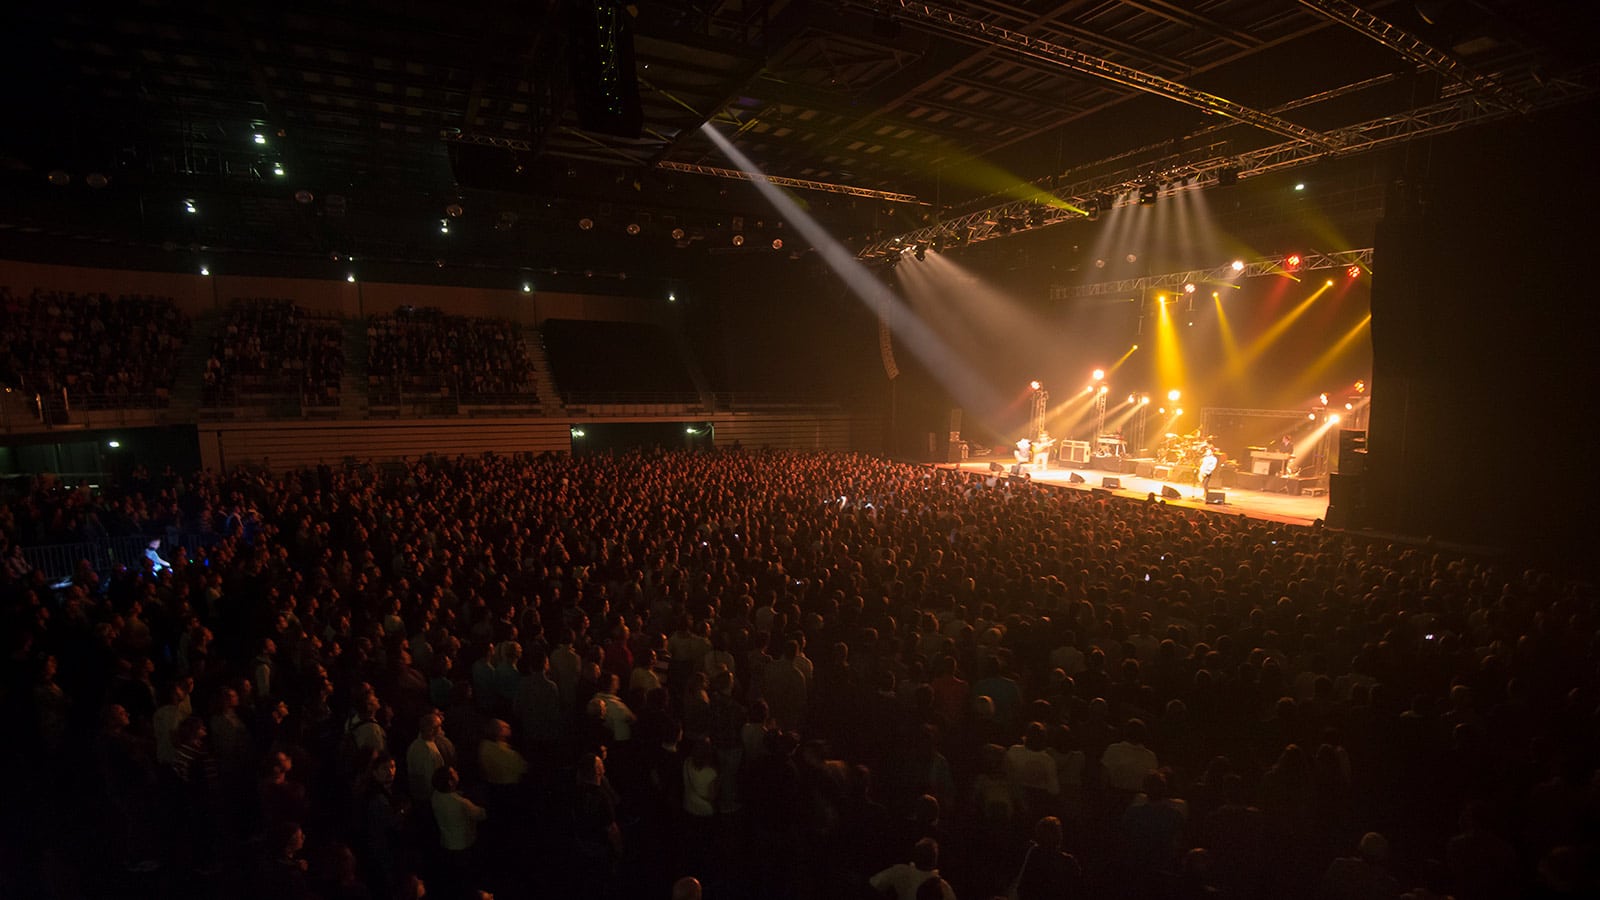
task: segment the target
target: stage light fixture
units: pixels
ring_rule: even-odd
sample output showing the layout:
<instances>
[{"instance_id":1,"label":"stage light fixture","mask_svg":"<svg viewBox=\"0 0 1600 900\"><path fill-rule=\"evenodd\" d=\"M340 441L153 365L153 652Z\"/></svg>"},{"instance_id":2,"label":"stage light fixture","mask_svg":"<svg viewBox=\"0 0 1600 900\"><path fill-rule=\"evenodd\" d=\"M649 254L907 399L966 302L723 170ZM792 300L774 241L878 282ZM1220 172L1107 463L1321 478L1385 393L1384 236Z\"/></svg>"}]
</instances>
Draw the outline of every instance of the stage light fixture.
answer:
<instances>
[{"instance_id":1,"label":"stage light fixture","mask_svg":"<svg viewBox=\"0 0 1600 900\"><path fill-rule=\"evenodd\" d=\"M65 171L60 169L50 171L47 175L47 179L52 185L59 186L65 186L71 183L71 175Z\"/></svg>"},{"instance_id":2,"label":"stage light fixture","mask_svg":"<svg viewBox=\"0 0 1600 900\"><path fill-rule=\"evenodd\" d=\"M1158 414L1164 414L1167 412L1166 411L1165 407L1159 407L1158 410Z\"/></svg>"},{"instance_id":3,"label":"stage light fixture","mask_svg":"<svg viewBox=\"0 0 1600 900\"><path fill-rule=\"evenodd\" d=\"M1092 379L1097 382L1102 381L1105 377L1105 370L1098 368L1092 371Z\"/></svg>"},{"instance_id":4,"label":"stage light fixture","mask_svg":"<svg viewBox=\"0 0 1600 900\"><path fill-rule=\"evenodd\" d=\"M452 203L446 206L445 211L448 216L454 218L461 217L464 213L464 207L459 203Z\"/></svg>"},{"instance_id":5,"label":"stage light fixture","mask_svg":"<svg viewBox=\"0 0 1600 900\"><path fill-rule=\"evenodd\" d=\"M1125 256L1125 261L1129 263L1133 263L1137 261L1138 257L1137 254L1130 253Z\"/></svg>"},{"instance_id":6,"label":"stage light fixture","mask_svg":"<svg viewBox=\"0 0 1600 900\"><path fill-rule=\"evenodd\" d=\"M1106 265L1106 261L1102 258L1097 258L1094 262L1095 267L1103 269Z\"/></svg>"},{"instance_id":7,"label":"stage light fixture","mask_svg":"<svg viewBox=\"0 0 1600 900\"><path fill-rule=\"evenodd\" d=\"M277 177L283 177L286 175L286 171L281 162L273 165L273 174Z\"/></svg>"},{"instance_id":8,"label":"stage light fixture","mask_svg":"<svg viewBox=\"0 0 1600 900\"><path fill-rule=\"evenodd\" d=\"M674 292L669 292L667 296L668 302L675 303L677 299Z\"/></svg>"},{"instance_id":9,"label":"stage light fixture","mask_svg":"<svg viewBox=\"0 0 1600 900\"><path fill-rule=\"evenodd\" d=\"M266 136L260 133L256 133L253 135L254 143L258 145L265 145L267 142Z\"/></svg>"},{"instance_id":10,"label":"stage light fixture","mask_svg":"<svg viewBox=\"0 0 1600 900\"><path fill-rule=\"evenodd\" d=\"M1316 414L1313 412L1308 413L1307 417L1309 421L1316 421Z\"/></svg>"},{"instance_id":11,"label":"stage light fixture","mask_svg":"<svg viewBox=\"0 0 1600 900\"><path fill-rule=\"evenodd\" d=\"M1169 400L1174 402L1180 399L1181 395L1181 391L1175 388L1170 390L1167 395Z\"/></svg>"},{"instance_id":12,"label":"stage light fixture","mask_svg":"<svg viewBox=\"0 0 1600 900\"><path fill-rule=\"evenodd\" d=\"M308 190L302 189L295 192L294 199L299 203L303 205L311 204L315 198L313 193Z\"/></svg>"},{"instance_id":13,"label":"stage light fixture","mask_svg":"<svg viewBox=\"0 0 1600 900\"><path fill-rule=\"evenodd\" d=\"M197 214L198 211L197 206L192 199L185 199L184 204L185 212L188 214Z\"/></svg>"},{"instance_id":14,"label":"stage light fixture","mask_svg":"<svg viewBox=\"0 0 1600 900\"><path fill-rule=\"evenodd\" d=\"M1157 299L1159 304L1165 305L1166 300L1165 295L1158 295Z\"/></svg>"},{"instance_id":15,"label":"stage light fixture","mask_svg":"<svg viewBox=\"0 0 1600 900\"><path fill-rule=\"evenodd\" d=\"M1236 185L1239 180L1239 170L1235 167L1229 166L1218 170L1217 182L1217 186L1222 187L1227 187Z\"/></svg>"},{"instance_id":16,"label":"stage light fixture","mask_svg":"<svg viewBox=\"0 0 1600 900\"><path fill-rule=\"evenodd\" d=\"M1354 388L1357 393L1364 393L1366 389L1366 384L1363 380L1359 380L1355 383Z\"/></svg>"},{"instance_id":17,"label":"stage light fixture","mask_svg":"<svg viewBox=\"0 0 1600 900\"><path fill-rule=\"evenodd\" d=\"M1334 286L1334 282L1331 278L1325 282L1325 286L1330 287Z\"/></svg>"},{"instance_id":18,"label":"stage light fixture","mask_svg":"<svg viewBox=\"0 0 1600 900\"><path fill-rule=\"evenodd\" d=\"M1348 411L1353 411L1353 403L1347 402L1343 407Z\"/></svg>"},{"instance_id":19,"label":"stage light fixture","mask_svg":"<svg viewBox=\"0 0 1600 900\"><path fill-rule=\"evenodd\" d=\"M1185 293L1191 294L1196 293L1197 287L1193 282L1183 284L1183 289Z\"/></svg>"},{"instance_id":20,"label":"stage light fixture","mask_svg":"<svg viewBox=\"0 0 1600 900\"><path fill-rule=\"evenodd\" d=\"M1306 187L1305 183L1299 182L1294 185L1294 191L1299 192L1304 191Z\"/></svg>"},{"instance_id":21,"label":"stage light fixture","mask_svg":"<svg viewBox=\"0 0 1600 900\"><path fill-rule=\"evenodd\" d=\"M1127 403L1131 404L1135 403L1137 398L1134 394L1130 394L1127 398Z\"/></svg>"},{"instance_id":22,"label":"stage light fixture","mask_svg":"<svg viewBox=\"0 0 1600 900\"><path fill-rule=\"evenodd\" d=\"M638 223L630 222L625 228L626 233L631 236L636 236L640 234L641 228Z\"/></svg>"},{"instance_id":23,"label":"stage light fixture","mask_svg":"<svg viewBox=\"0 0 1600 900\"><path fill-rule=\"evenodd\" d=\"M1174 414L1177 416L1181 416L1184 414L1184 410L1181 407L1174 410Z\"/></svg>"},{"instance_id":24,"label":"stage light fixture","mask_svg":"<svg viewBox=\"0 0 1600 900\"><path fill-rule=\"evenodd\" d=\"M524 282L521 287L522 293L527 294L531 293L533 289L531 283Z\"/></svg>"},{"instance_id":25,"label":"stage light fixture","mask_svg":"<svg viewBox=\"0 0 1600 900\"><path fill-rule=\"evenodd\" d=\"M742 247L745 241L743 234L734 234L731 239L732 245L736 247Z\"/></svg>"},{"instance_id":26,"label":"stage light fixture","mask_svg":"<svg viewBox=\"0 0 1600 900\"><path fill-rule=\"evenodd\" d=\"M200 268L199 273L203 276L209 276L210 274L209 267L202 265Z\"/></svg>"},{"instance_id":27,"label":"stage light fixture","mask_svg":"<svg viewBox=\"0 0 1600 900\"><path fill-rule=\"evenodd\" d=\"M1361 275L1362 271L1361 267L1358 265L1350 265L1346 271L1347 277L1353 279L1357 278Z\"/></svg>"},{"instance_id":28,"label":"stage light fixture","mask_svg":"<svg viewBox=\"0 0 1600 900\"><path fill-rule=\"evenodd\" d=\"M589 231L593 229L595 224L593 219L589 217L581 217L578 222L578 227L584 231Z\"/></svg>"},{"instance_id":29,"label":"stage light fixture","mask_svg":"<svg viewBox=\"0 0 1600 900\"><path fill-rule=\"evenodd\" d=\"M351 273L347 275L346 281L350 283L356 283L356 277L354 273Z\"/></svg>"},{"instance_id":30,"label":"stage light fixture","mask_svg":"<svg viewBox=\"0 0 1600 900\"><path fill-rule=\"evenodd\" d=\"M927 252L927 245L923 243L915 245L914 256L917 261L925 261Z\"/></svg>"},{"instance_id":31,"label":"stage light fixture","mask_svg":"<svg viewBox=\"0 0 1600 900\"><path fill-rule=\"evenodd\" d=\"M1152 205L1157 202L1158 188L1155 182L1151 181L1144 184L1140 187L1138 201L1139 205Z\"/></svg>"},{"instance_id":32,"label":"stage light fixture","mask_svg":"<svg viewBox=\"0 0 1600 900\"><path fill-rule=\"evenodd\" d=\"M678 241L682 241L686 235L685 231L680 227L676 227L671 230L670 235L673 240Z\"/></svg>"},{"instance_id":33,"label":"stage light fixture","mask_svg":"<svg viewBox=\"0 0 1600 900\"><path fill-rule=\"evenodd\" d=\"M121 445L119 441L113 440L107 442L109 448L115 449L120 448Z\"/></svg>"},{"instance_id":34,"label":"stage light fixture","mask_svg":"<svg viewBox=\"0 0 1600 900\"><path fill-rule=\"evenodd\" d=\"M1318 398L1320 403L1325 406L1328 404L1329 399L1328 394L1324 392L1320 393Z\"/></svg>"},{"instance_id":35,"label":"stage light fixture","mask_svg":"<svg viewBox=\"0 0 1600 900\"><path fill-rule=\"evenodd\" d=\"M776 251L784 249L784 241L780 238L775 238L771 243L772 249Z\"/></svg>"},{"instance_id":36,"label":"stage light fixture","mask_svg":"<svg viewBox=\"0 0 1600 900\"><path fill-rule=\"evenodd\" d=\"M1341 420L1340 414L1334 413L1329 415L1329 422L1332 424L1338 424Z\"/></svg>"},{"instance_id":37,"label":"stage light fixture","mask_svg":"<svg viewBox=\"0 0 1600 900\"><path fill-rule=\"evenodd\" d=\"M1236 273L1242 272L1245 268L1245 264L1243 260L1237 259L1231 263L1231 270Z\"/></svg>"},{"instance_id":38,"label":"stage light fixture","mask_svg":"<svg viewBox=\"0 0 1600 900\"><path fill-rule=\"evenodd\" d=\"M1140 405L1144 406L1148 405L1150 401L1150 397L1147 395L1142 395L1139 400Z\"/></svg>"},{"instance_id":39,"label":"stage light fixture","mask_svg":"<svg viewBox=\"0 0 1600 900\"><path fill-rule=\"evenodd\" d=\"M1104 395L1108 393L1108 385L1101 385L1098 390L1098 394Z\"/></svg>"},{"instance_id":40,"label":"stage light fixture","mask_svg":"<svg viewBox=\"0 0 1600 900\"><path fill-rule=\"evenodd\" d=\"M1297 252L1284 257L1284 267L1290 271L1299 269L1303 262L1302 258Z\"/></svg>"},{"instance_id":41,"label":"stage light fixture","mask_svg":"<svg viewBox=\"0 0 1600 900\"><path fill-rule=\"evenodd\" d=\"M109 185L109 177L99 172L90 172L85 179L85 183L90 187L94 189L102 189Z\"/></svg>"},{"instance_id":42,"label":"stage light fixture","mask_svg":"<svg viewBox=\"0 0 1600 900\"><path fill-rule=\"evenodd\" d=\"M1041 381L1036 380L1031 381L1029 386L1032 391L1039 391L1042 387Z\"/></svg>"}]
</instances>

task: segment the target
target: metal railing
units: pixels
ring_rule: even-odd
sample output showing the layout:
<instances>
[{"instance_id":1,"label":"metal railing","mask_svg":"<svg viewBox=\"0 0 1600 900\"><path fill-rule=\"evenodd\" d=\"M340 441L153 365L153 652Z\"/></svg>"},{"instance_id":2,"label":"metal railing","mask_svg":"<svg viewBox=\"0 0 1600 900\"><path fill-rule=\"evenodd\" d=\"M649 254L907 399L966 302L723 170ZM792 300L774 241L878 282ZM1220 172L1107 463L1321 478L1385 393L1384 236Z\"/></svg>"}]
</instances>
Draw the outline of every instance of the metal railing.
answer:
<instances>
[{"instance_id":1,"label":"metal railing","mask_svg":"<svg viewBox=\"0 0 1600 900\"><path fill-rule=\"evenodd\" d=\"M168 528L165 534L129 535L101 538L97 540L21 547L24 558L34 570L43 571L52 583L73 577L80 563L87 562L102 577L119 568L138 569L144 565L146 548L152 539L161 538L162 544L159 552L171 563L180 555L189 556L218 542L222 536L212 533L179 532Z\"/></svg>"}]
</instances>

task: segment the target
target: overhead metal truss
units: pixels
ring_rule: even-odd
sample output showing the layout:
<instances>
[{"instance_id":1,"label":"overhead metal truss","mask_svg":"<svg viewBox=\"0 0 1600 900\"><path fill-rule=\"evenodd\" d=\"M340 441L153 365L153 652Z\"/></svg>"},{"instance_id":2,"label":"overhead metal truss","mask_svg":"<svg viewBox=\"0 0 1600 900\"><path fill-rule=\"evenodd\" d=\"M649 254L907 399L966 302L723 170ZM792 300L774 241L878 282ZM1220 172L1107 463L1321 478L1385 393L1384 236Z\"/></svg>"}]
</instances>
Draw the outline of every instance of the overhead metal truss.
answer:
<instances>
[{"instance_id":1,"label":"overhead metal truss","mask_svg":"<svg viewBox=\"0 0 1600 900\"><path fill-rule=\"evenodd\" d=\"M1233 408L1203 407L1201 411L1202 421L1212 416L1247 417L1262 417L1296 419L1306 419L1306 410L1257 409L1245 408Z\"/></svg>"},{"instance_id":2,"label":"overhead metal truss","mask_svg":"<svg viewBox=\"0 0 1600 900\"><path fill-rule=\"evenodd\" d=\"M921 204L917 196L842 184L807 180L781 176L750 173L740 170L663 160L656 164L657 169L668 171L744 181L766 181L776 185L798 189L839 194L898 203Z\"/></svg>"},{"instance_id":3,"label":"overhead metal truss","mask_svg":"<svg viewBox=\"0 0 1600 900\"><path fill-rule=\"evenodd\" d=\"M1018 53L1132 89L1162 97L1242 122L1325 149L1333 148L1337 139L1270 114L1156 75L973 17L959 10L920 0L851 0L857 5L879 11L885 8L895 9L908 23L952 37Z\"/></svg>"},{"instance_id":4,"label":"overhead metal truss","mask_svg":"<svg viewBox=\"0 0 1600 900\"><path fill-rule=\"evenodd\" d=\"M1081 285L1056 285L1051 288L1050 300L1062 300L1166 289L1179 292L1185 284L1216 284L1269 275L1292 275L1298 272L1350 267L1354 265L1370 271L1374 251L1371 247L1324 252L1310 251L1298 254L1299 264L1291 264L1288 253L1247 261L1241 270L1235 271L1231 262L1220 266Z\"/></svg>"},{"instance_id":5,"label":"overhead metal truss","mask_svg":"<svg viewBox=\"0 0 1600 900\"><path fill-rule=\"evenodd\" d=\"M1518 114L1502 105L1482 102L1477 95L1464 90L1431 104L1328 131L1339 141L1337 150L1327 151L1296 139L1230 155L1222 143L1064 184L1057 183L1075 173L1033 181L1029 187L1035 199L1009 200L867 244L857 255L863 259L884 258L908 245L976 243L1109 212L1109 205L1137 203L1136 197L1117 197L1156 183L1160 197L1216 184L1219 172L1232 169L1241 179L1292 169L1324 160L1345 157L1508 118ZM1528 81L1519 91L1534 112L1580 100L1596 93L1595 64L1563 77ZM1138 150L1116 158L1138 158Z\"/></svg>"},{"instance_id":6,"label":"overhead metal truss","mask_svg":"<svg viewBox=\"0 0 1600 900\"><path fill-rule=\"evenodd\" d=\"M1529 111L1528 103L1496 83L1476 73L1453 57L1398 26L1376 16L1349 0L1298 0L1301 5L1362 34L1404 57L1469 87L1495 102L1520 113Z\"/></svg>"}]
</instances>

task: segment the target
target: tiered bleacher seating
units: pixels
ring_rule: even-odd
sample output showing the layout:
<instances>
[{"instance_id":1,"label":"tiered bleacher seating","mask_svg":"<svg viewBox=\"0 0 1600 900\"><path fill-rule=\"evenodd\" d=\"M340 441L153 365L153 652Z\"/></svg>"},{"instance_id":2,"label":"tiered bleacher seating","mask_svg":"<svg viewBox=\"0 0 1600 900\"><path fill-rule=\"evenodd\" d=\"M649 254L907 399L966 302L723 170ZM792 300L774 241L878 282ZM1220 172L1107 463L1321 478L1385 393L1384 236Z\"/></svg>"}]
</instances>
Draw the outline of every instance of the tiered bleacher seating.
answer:
<instances>
[{"instance_id":1,"label":"tiered bleacher seating","mask_svg":"<svg viewBox=\"0 0 1600 900\"><path fill-rule=\"evenodd\" d=\"M7 385L38 396L46 410L167 407L178 355L190 330L190 323L169 298L138 295L81 294L41 290L22 293L0 286L0 376Z\"/></svg>"},{"instance_id":2,"label":"tiered bleacher seating","mask_svg":"<svg viewBox=\"0 0 1600 900\"><path fill-rule=\"evenodd\" d=\"M369 353L368 378L374 404L394 404L413 399L445 399L474 404L529 403L536 399L532 370L517 325L509 320L448 315L437 308L405 308L396 313L372 318L368 326Z\"/></svg>"},{"instance_id":3,"label":"tiered bleacher seating","mask_svg":"<svg viewBox=\"0 0 1600 900\"><path fill-rule=\"evenodd\" d=\"M271 298L240 298L217 328L204 375L206 404L215 406L288 401L311 407L337 406L344 363L342 326L336 317L311 313L288 300Z\"/></svg>"}]
</instances>

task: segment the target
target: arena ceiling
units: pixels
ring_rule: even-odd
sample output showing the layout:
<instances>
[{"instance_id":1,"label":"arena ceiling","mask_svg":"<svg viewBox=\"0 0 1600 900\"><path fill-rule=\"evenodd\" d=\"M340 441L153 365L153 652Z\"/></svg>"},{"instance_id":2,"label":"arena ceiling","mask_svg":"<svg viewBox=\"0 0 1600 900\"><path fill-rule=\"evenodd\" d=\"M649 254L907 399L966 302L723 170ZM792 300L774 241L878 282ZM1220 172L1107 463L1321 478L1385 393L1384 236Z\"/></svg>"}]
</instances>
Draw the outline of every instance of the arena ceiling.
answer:
<instances>
[{"instance_id":1,"label":"arena ceiling","mask_svg":"<svg viewBox=\"0 0 1600 900\"><path fill-rule=\"evenodd\" d=\"M863 247L915 229L926 229L1054 180L1150 177L1190 166L1203 175L1227 160L1265 158L1292 146L1302 160L1362 151L1349 129L1381 121L1391 143L1442 101L1458 104L1444 129L1541 110L1590 93L1597 81L1587 44L1596 36L1594 4L1549 0L1424 0L1356 5L1337 0L1026 0L980 3L963 0L669 0L616 8L608 3L384 0L215 4L133 0L122 4L14 4L6 127L0 149L10 199L0 202L0 226L66 237L293 253L355 253L411 259L555 257L638 225L641 239L665 248L720 245L730 231L753 231L752 250L781 228L700 130L709 121L769 174L782 177L836 232ZM632 40L639 96L635 122L593 121L596 104L617 112L617 88L585 77L579 32L609 18Z\"/></svg>"}]
</instances>

